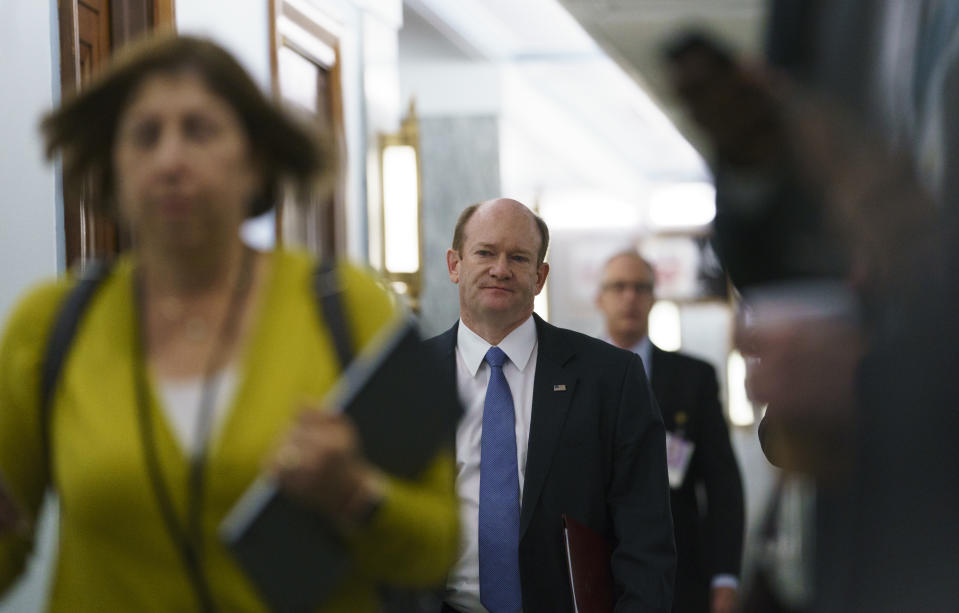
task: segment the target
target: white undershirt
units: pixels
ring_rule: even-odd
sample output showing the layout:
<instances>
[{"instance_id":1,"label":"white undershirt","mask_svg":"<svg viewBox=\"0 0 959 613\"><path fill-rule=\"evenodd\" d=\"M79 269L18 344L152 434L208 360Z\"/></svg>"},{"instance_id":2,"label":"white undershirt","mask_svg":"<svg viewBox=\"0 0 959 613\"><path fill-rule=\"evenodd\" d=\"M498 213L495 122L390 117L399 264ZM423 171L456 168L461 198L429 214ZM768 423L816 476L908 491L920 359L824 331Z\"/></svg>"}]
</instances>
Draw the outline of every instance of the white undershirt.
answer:
<instances>
[{"instance_id":1,"label":"white undershirt","mask_svg":"<svg viewBox=\"0 0 959 613\"><path fill-rule=\"evenodd\" d=\"M480 602L479 587L478 535L479 493L482 423L485 396L491 370L483 358L491 345L460 321L457 336L456 358L458 391L465 410L456 433L456 486L460 504L461 538L459 558L451 570L447 583L446 601L455 608L466 613L478 613L487 611ZM523 491L537 356L537 339L534 319L530 317L497 345L509 358L502 368L514 402L519 488Z\"/></svg>"},{"instance_id":2,"label":"white undershirt","mask_svg":"<svg viewBox=\"0 0 959 613\"><path fill-rule=\"evenodd\" d=\"M157 384L161 403L171 428L182 448L190 458L197 455L205 441L201 441L197 425L205 378L200 376L182 379L178 378L157 378ZM211 384L215 386L209 439L214 440L218 434L228 407L232 400L237 378L237 370L235 365L229 365L213 375Z\"/></svg>"}]
</instances>

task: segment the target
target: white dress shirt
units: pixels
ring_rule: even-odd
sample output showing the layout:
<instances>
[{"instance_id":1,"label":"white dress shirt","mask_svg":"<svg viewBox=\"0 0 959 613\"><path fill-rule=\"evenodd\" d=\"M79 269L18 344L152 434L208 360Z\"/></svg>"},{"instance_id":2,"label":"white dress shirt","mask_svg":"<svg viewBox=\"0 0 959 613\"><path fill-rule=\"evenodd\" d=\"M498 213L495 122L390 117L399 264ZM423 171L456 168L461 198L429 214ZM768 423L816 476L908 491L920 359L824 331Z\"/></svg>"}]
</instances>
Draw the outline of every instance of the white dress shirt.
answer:
<instances>
[{"instance_id":1,"label":"white dress shirt","mask_svg":"<svg viewBox=\"0 0 959 613\"><path fill-rule=\"evenodd\" d=\"M460 321L458 327L456 352L457 382L460 399L465 410L456 432L456 484L460 505L461 536L460 555L449 575L445 600L456 609L468 613L485 613L486 609L481 605L479 590L478 534L481 443L483 412L490 369L484 358L491 345ZM497 345L509 358L502 368L513 398L515 416L515 429L519 486L523 490L532 406L533 388L537 357L537 337L534 319L530 317Z\"/></svg>"}]
</instances>

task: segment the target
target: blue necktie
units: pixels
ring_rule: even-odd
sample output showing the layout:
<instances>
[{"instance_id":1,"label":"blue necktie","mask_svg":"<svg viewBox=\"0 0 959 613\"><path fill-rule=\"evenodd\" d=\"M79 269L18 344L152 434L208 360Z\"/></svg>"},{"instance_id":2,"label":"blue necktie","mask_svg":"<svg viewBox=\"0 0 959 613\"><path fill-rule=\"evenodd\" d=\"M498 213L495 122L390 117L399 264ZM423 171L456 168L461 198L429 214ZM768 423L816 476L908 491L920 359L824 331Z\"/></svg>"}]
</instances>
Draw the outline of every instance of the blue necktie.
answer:
<instances>
[{"instance_id":1,"label":"blue necktie","mask_svg":"<svg viewBox=\"0 0 959 613\"><path fill-rule=\"evenodd\" d=\"M502 350L494 346L489 349L485 358L490 367L490 377L485 397L481 441L480 490L479 501L479 571L481 604L491 613L517 613L522 607L518 555L520 502L513 399L502 368L507 358Z\"/></svg>"}]
</instances>

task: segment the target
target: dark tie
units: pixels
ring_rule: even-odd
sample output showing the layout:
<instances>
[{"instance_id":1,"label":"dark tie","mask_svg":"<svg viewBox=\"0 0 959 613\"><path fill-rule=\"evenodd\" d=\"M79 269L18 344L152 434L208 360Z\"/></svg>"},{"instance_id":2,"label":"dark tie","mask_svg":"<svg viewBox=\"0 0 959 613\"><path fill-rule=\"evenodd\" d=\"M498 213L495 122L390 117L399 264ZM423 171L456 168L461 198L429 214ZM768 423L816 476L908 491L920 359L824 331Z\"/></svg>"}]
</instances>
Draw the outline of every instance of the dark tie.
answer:
<instances>
[{"instance_id":1,"label":"dark tie","mask_svg":"<svg viewBox=\"0 0 959 613\"><path fill-rule=\"evenodd\" d=\"M518 555L520 502L513 399L503 371L503 365L507 359L505 353L497 347L491 347L484 358L490 366L490 376L485 399L482 428L479 509L479 562L480 600L490 613L516 613L522 607Z\"/></svg>"}]
</instances>

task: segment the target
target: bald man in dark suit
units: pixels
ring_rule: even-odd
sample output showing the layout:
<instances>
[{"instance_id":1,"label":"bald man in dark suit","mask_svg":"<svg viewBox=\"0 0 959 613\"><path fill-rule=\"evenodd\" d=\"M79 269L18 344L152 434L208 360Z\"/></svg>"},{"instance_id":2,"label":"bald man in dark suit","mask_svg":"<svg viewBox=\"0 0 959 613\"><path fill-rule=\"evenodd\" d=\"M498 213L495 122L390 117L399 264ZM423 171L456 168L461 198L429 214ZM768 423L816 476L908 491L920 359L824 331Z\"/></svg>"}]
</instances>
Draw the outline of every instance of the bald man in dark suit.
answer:
<instances>
[{"instance_id":1,"label":"bald man in dark suit","mask_svg":"<svg viewBox=\"0 0 959 613\"><path fill-rule=\"evenodd\" d=\"M427 342L447 357L447 370L437 375L455 379L465 410L456 434L457 488L461 502L462 552L448 579L444 611L463 613L574 612L561 515L565 514L604 537L612 549L610 563L616 612L670 612L675 556L671 520L663 422L637 356L582 334L553 326L533 314L533 300L544 284L550 267L544 260L549 237L545 223L517 200L498 199L467 208L459 218L447 259L450 278L459 288L461 319L446 332Z\"/></svg>"}]
</instances>

